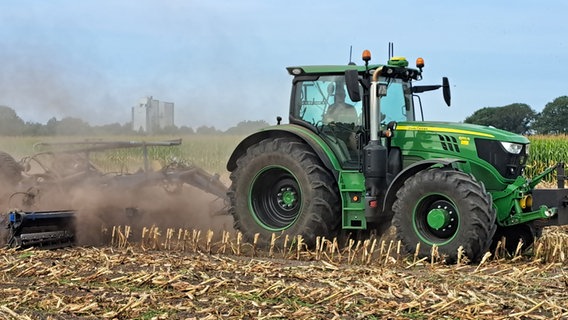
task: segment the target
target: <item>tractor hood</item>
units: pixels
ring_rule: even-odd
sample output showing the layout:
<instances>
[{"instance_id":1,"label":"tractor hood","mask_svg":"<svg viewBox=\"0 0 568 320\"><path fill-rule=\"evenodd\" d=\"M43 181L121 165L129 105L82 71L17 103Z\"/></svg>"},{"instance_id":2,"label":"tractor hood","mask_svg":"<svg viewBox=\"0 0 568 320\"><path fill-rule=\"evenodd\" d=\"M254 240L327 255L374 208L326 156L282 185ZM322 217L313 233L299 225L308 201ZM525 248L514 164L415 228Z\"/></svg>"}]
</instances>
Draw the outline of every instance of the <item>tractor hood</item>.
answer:
<instances>
[{"instance_id":1,"label":"tractor hood","mask_svg":"<svg viewBox=\"0 0 568 320\"><path fill-rule=\"evenodd\" d=\"M492 127L472 124L443 122L399 122L396 129L398 131L415 131L445 134L455 134L461 136L473 138L484 138L484 139L524 144L529 144L529 139L523 136L513 133Z\"/></svg>"},{"instance_id":2,"label":"tractor hood","mask_svg":"<svg viewBox=\"0 0 568 320\"><path fill-rule=\"evenodd\" d=\"M435 158L446 158L459 159L468 163L468 170L485 181L497 181L488 177L501 176L504 181L511 181L523 174L529 150L529 140L524 136L491 127L470 124L442 122L399 122L391 142L393 146L400 149L404 157L405 167L412 162ZM501 184L485 185L490 189L501 189Z\"/></svg>"}]
</instances>

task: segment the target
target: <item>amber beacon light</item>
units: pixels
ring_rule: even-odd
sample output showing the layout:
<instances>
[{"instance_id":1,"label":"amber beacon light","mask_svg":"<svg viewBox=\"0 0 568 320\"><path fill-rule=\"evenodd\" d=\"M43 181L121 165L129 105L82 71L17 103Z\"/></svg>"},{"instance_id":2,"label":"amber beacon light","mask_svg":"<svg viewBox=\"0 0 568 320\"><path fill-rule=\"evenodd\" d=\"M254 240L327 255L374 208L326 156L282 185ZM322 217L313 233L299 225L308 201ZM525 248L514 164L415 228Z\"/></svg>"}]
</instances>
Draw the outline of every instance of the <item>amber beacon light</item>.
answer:
<instances>
[{"instance_id":1,"label":"amber beacon light","mask_svg":"<svg viewBox=\"0 0 568 320\"><path fill-rule=\"evenodd\" d=\"M421 57L420 57L416 59L416 67L420 69L421 71L422 69L423 68L425 64L424 63L424 59Z\"/></svg>"},{"instance_id":2,"label":"amber beacon light","mask_svg":"<svg viewBox=\"0 0 568 320\"><path fill-rule=\"evenodd\" d=\"M362 60L365 61L370 61L371 59L371 52L368 50L364 50L362 54Z\"/></svg>"}]
</instances>

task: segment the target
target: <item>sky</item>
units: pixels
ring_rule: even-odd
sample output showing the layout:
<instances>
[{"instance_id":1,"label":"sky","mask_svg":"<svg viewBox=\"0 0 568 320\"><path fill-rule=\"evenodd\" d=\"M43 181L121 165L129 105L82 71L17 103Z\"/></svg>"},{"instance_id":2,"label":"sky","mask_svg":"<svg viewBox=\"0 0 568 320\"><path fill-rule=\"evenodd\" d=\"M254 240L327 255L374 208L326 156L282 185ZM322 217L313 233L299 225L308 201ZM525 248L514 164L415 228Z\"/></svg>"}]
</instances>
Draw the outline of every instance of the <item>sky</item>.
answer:
<instances>
[{"instance_id":1,"label":"sky","mask_svg":"<svg viewBox=\"0 0 568 320\"><path fill-rule=\"evenodd\" d=\"M175 125L196 128L203 125L226 129L244 120L264 120L272 124L278 115L287 120L291 81L285 67L294 65L348 64L350 47L353 51L353 61L361 65L360 54L365 49L371 50L373 63L385 63L388 57L388 42L394 43L394 55L406 57L413 66L416 57L423 57L426 63L421 84L440 84L443 76L449 77L452 93L452 105L449 109L444 103L441 91L421 93L425 120L460 122L480 108L502 106L513 103L526 103L538 113L556 97L568 95L566 81L568 54L567 1L469 1L431 0L416 1L312 0L218 0L214 1L174 0L8 0L0 2L0 105L12 107L24 121L45 123L51 118L78 117L93 125L131 122L131 107L144 97L175 103Z\"/></svg>"}]
</instances>

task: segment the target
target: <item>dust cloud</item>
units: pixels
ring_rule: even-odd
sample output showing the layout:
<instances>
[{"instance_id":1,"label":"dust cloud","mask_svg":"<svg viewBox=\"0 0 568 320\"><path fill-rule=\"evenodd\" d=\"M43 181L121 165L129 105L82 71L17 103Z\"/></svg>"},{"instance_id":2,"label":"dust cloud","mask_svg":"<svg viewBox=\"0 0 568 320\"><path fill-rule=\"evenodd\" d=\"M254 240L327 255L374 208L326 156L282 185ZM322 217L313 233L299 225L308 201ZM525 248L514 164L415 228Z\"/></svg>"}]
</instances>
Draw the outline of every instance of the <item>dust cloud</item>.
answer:
<instances>
[{"instance_id":1,"label":"dust cloud","mask_svg":"<svg viewBox=\"0 0 568 320\"><path fill-rule=\"evenodd\" d=\"M80 55L75 54L71 57L61 56L61 48L45 47L38 51L35 47L25 42L18 45L18 48L8 48L0 53L0 61L7 62L0 66L0 105L4 105L14 109L19 117L26 122L46 124L51 119L77 118L91 125L103 125L113 123L126 123L131 121L131 108L142 96L151 95L161 96L166 94L159 91L154 91L152 87L144 87L140 85L128 87L123 83L129 83L129 77L115 85L110 85L111 80L115 78L108 74L102 69L95 67L91 64L80 59Z\"/></svg>"},{"instance_id":2,"label":"dust cloud","mask_svg":"<svg viewBox=\"0 0 568 320\"><path fill-rule=\"evenodd\" d=\"M140 190L102 190L94 186L75 189L71 198L71 205L77 212L76 231L78 245L94 245L105 244L113 226L128 226L132 228L132 236L134 240L141 238L141 228L155 226L164 232L168 228L190 230L210 230L219 235L223 231L232 231L232 218L226 215L226 209L223 200L191 186L184 186L181 191L174 194L169 193L159 186L144 188Z\"/></svg>"},{"instance_id":3,"label":"dust cloud","mask_svg":"<svg viewBox=\"0 0 568 320\"><path fill-rule=\"evenodd\" d=\"M147 177L144 173L125 174L116 176L101 174L78 176L71 175L52 180L41 180L43 173L36 173L32 175L34 183L26 185L26 176L19 184L20 191L12 185L9 191L7 185L0 189L1 195L0 201L2 208L18 208L24 211L74 210L75 216L76 243L81 246L96 246L108 244L114 226L131 226L131 241L141 240L142 228L158 227L164 235L168 228L190 230L213 231L216 238L220 238L222 231L234 232L232 218L227 213L225 200L187 184L183 184L173 191L164 187L163 180L155 179L157 172L149 172ZM122 184L120 179L134 179Z\"/></svg>"}]
</instances>

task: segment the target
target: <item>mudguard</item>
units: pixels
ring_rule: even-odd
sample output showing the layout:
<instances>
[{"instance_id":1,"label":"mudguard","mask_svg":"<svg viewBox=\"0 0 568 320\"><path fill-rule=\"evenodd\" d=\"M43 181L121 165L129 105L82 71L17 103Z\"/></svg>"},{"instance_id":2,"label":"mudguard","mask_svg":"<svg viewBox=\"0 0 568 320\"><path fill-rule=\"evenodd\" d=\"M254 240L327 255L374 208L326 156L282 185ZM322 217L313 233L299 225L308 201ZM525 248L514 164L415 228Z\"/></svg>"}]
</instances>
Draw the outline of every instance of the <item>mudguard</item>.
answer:
<instances>
[{"instance_id":1,"label":"mudguard","mask_svg":"<svg viewBox=\"0 0 568 320\"><path fill-rule=\"evenodd\" d=\"M250 135L240 142L231 155L227 163L227 170L231 172L235 170L237 165L236 162L247 150L251 146L263 140L285 137L295 137L303 141L309 145L322 161L325 167L331 171L337 179L338 174L341 169L338 159L323 139L313 132L303 127L291 124L268 127Z\"/></svg>"},{"instance_id":2,"label":"mudguard","mask_svg":"<svg viewBox=\"0 0 568 320\"><path fill-rule=\"evenodd\" d=\"M392 213L391 209L396 199L396 195L397 191L401 188L405 181L410 177L421 171L436 165L440 165L444 167L449 167L456 163L462 163L466 162L462 159L446 158L438 158L436 159L430 159L416 162L412 164L404 169L394 178L387 191L383 204L383 208L382 212L386 214Z\"/></svg>"}]
</instances>

